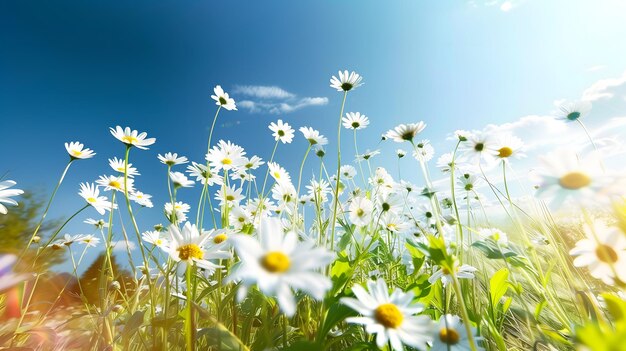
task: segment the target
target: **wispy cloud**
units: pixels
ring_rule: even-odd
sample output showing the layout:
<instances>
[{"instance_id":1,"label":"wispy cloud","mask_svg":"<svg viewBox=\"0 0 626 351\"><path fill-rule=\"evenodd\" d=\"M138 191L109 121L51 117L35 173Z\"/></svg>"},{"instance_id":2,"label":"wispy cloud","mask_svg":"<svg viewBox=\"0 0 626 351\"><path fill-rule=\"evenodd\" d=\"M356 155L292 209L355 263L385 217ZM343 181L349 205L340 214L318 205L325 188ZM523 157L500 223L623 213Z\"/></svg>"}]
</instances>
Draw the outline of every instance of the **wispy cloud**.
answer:
<instances>
[{"instance_id":1,"label":"wispy cloud","mask_svg":"<svg viewBox=\"0 0 626 351\"><path fill-rule=\"evenodd\" d=\"M111 244L113 251L119 251L121 252L132 251L136 249L136 244L133 242L122 240L118 240L120 241L112 241Z\"/></svg>"},{"instance_id":2,"label":"wispy cloud","mask_svg":"<svg viewBox=\"0 0 626 351\"><path fill-rule=\"evenodd\" d=\"M251 113L259 113L282 114L290 113L311 106L320 106L327 105L329 101L327 97L299 97L295 94L287 91L277 86L266 86L240 85L235 87L234 93L243 95L248 98L237 103L239 107L247 110Z\"/></svg>"},{"instance_id":3,"label":"wispy cloud","mask_svg":"<svg viewBox=\"0 0 626 351\"><path fill-rule=\"evenodd\" d=\"M615 94L615 89L625 84L626 82L626 72L624 72L621 77L604 79L600 80L595 83L590 87L583 92L582 100L595 101L601 99L608 99L612 98Z\"/></svg>"}]
</instances>

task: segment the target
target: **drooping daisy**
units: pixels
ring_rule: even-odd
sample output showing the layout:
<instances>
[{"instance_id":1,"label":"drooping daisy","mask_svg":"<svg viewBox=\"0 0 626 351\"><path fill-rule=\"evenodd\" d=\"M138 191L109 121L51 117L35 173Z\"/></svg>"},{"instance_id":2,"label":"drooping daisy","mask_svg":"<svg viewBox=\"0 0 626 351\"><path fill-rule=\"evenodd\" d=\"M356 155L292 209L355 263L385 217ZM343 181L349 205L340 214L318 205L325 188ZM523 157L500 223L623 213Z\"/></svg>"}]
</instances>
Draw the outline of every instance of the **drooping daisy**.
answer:
<instances>
[{"instance_id":1,"label":"drooping daisy","mask_svg":"<svg viewBox=\"0 0 626 351\"><path fill-rule=\"evenodd\" d=\"M143 207L152 208L153 204L151 200L152 196L148 194L146 194L140 191L133 191L129 196L130 199L138 204Z\"/></svg>"},{"instance_id":2,"label":"drooping daisy","mask_svg":"<svg viewBox=\"0 0 626 351\"><path fill-rule=\"evenodd\" d=\"M88 159L93 157L96 153L92 151L92 150L88 148L84 148L84 144L77 142L72 142L68 143L65 143L65 147L72 160L73 159Z\"/></svg>"},{"instance_id":3,"label":"drooping daisy","mask_svg":"<svg viewBox=\"0 0 626 351\"><path fill-rule=\"evenodd\" d=\"M236 252L241 261L231 272L228 281L241 281L241 285L238 295L241 300L246 294L249 286L256 284L261 292L268 296L276 296L280 309L288 316L293 316L296 310L296 303L291 289L301 290L317 300L323 299L325 294L332 286L330 279L317 271L328 265L334 259L334 254L321 247L315 247L313 242L309 241L300 242L295 232L284 233L280 221L275 218L266 218L261 221L257 234L258 239L242 234L233 235L231 239Z\"/></svg>"},{"instance_id":4,"label":"drooping daisy","mask_svg":"<svg viewBox=\"0 0 626 351\"><path fill-rule=\"evenodd\" d=\"M294 135L294 131L288 123L284 123L280 118L276 123L272 122L268 128L273 132L272 135L276 141L280 141L284 144L292 142Z\"/></svg>"},{"instance_id":5,"label":"drooping daisy","mask_svg":"<svg viewBox=\"0 0 626 351\"><path fill-rule=\"evenodd\" d=\"M494 148L498 152L495 156L496 158L501 160L504 162L508 162L514 158L518 159L526 157L525 153L523 152L524 144L521 139L509 134L506 134L499 137Z\"/></svg>"},{"instance_id":6,"label":"drooping daisy","mask_svg":"<svg viewBox=\"0 0 626 351\"><path fill-rule=\"evenodd\" d=\"M434 341L430 351L470 351L471 349L469 340L466 329L462 324L460 317L448 314L442 316L436 329L433 336ZM485 350L485 349L477 345L476 346L477 351ZM482 338L474 337L474 340L478 340Z\"/></svg>"},{"instance_id":7,"label":"drooping daisy","mask_svg":"<svg viewBox=\"0 0 626 351\"><path fill-rule=\"evenodd\" d=\"M592 106L591 102L587 101L573 101L571 102L567 102L561 105L556 115L556 118L562 120L570 122L576 121L583 117L591 110Z\"/></svg>"},{"instance_id":8,"label":"drooping daisy","mask_svg":"<svg viewBox=\"0 0 626 351\"><path fill-rule=\"evenodd\" d=\"M397 287L390 295L386 282L381 277L376 281L367 281L368 292L359 285L352 286L352 290L357 299L344 297L340 299L341 303L360 313L361 317L348 317L345 322L363 325L367 333L376 335L376 344L381 349L389 342L393 350L400 351L404 350L403 344L422 350L427 350L427 343L432 340L431 335L434 329L432 320L427 316L414 316L424 310L424 306L412 302L414 295L412 291L404 292Z\"/></svg>"},{"instance_id":9,"label":"drooping daisy","mask_svg":"<svg viewBox=\"0 0 626 351\"><path fill-rule=\"evenodd\" d=\"M105 211L111 210L112 205L114 209L118 207L116 204L114 205L108 200L106 196L99 196L99 190L95 184L91 183L81 183L80 188L79 195L85 199L87 203L96 209L100 215L104 215Z\"/></svg>"},{"instance_id":10,"label":"drooping daisy","mask_svg":"<svg viewBox=\"0 0 626 351\"><path fill-rule=\"evenodd\" d=\"M123 129L119 126L117 126L114 130L111 126L110 131L113 136L124 143L130 146L134 146L141 149L148 149L147 146L154 144L157 138L146 138L148 134L144 132L140 133L136 130L131 130L128 126Z\"/></svg>"},{"instance_id":11,"label":"drooping daisy","mask_svg":"<svg viewBox=\"0 0 626 351\"><path fill-rule=\"evenodd\" d=\"M171 257L175 262L179 262L177 271L179 276L184 274L188 264L193 264L212 273L221 266L210 261L218 259L227 259L231 256L229 252L219 250L220 246L212 245L207 241L211 232L204 232L200 233L197 227L186 221L181 231L176 224L169 227L170 242L169 247L165 247Z\"/></svg>"},{"instance_id":12,"label":"drooping daisy","mask_svg":"<svg viewBox=\"0 0 626 351\"><path fill-rule=\"evenodd\" d=\"M268 162L268 166L270 175L274 178L276 182L280 184L287 183L291 183L291 179L289 173L282 167L278 164L274 162Z\"/></svg>"},{"instance_id":13,"label":"drooping daisy","mask_svg":"<svg viewBox=\"0 0 626 351\"><path fill-rule=\"evenodd\" d=\"M85 235L80 237L74 240L80 244L83 244L87 246L85 247L93 247L97 246L100 242L101 239L93 235L89 234L90 235Z\"/></svg>"},{"instance_id":14,"label":"drooping daisy","mask_svg":"<svg viewBox=\"0 0 626 351\"><path fill-rule=\"evenodd\" d=\"M371 150L366 150L366 152L360 155L357 155L357 160L363 160L367 161L373 157L380 154L380 152L377 148L377 150L369 151Z\"/></svg>"},{"instance_id":15,"label":"drooping daisy","mask_svg":"<svg viewBox=\"0 0 626 351\"><path fill-rule=\"evenodd\" d=\"M192 187L194 184L194 182L188 179L183 173L179 172L171 172L169 173L170 179L174 185L175 188L184 187Z\"/></svg>"},{"instance_id":16,"label":"drooping daisy","mask_svg":"<svg viewBox=\"0 0 626 351\"><path fill-rule=\"evenodd\" d=\"M20 195L23 194L23 190L19 189L8 189L16 184L16 182L11 180L4 181L0 181L0 214L7 214L8 211L4 204L8 204L16 206L19 204L14 200L9 197Z\"/></svg>"},{"instance_id":17,"label":"drooping daisy","mask_svg":"<svg viewBox=\"0 0 626 351\"><path fill-rule=\"evenodd\" d=\"M228 110L237 110L235 102L235 100L229 97L229 94L224 92L220 85L217 85L214 89L214 95L211 95L211 98L216 101L216 105L220 106Z\"/></svg>"},{"instance_id":18,"label":"drooping daisy","mask_svg":"<svg viewBox=\"0 0 626 351\"><path fill-rule=\"evenodd\" d=\"M310 145L326 145L328 142L327 138L320 134L319 135L319 131L312 129L314 128L308 127L302 127L298 130L300 130L305 138L309 141Z\"/></svg>"},{"instance_id":19,"label":"drooping daisy","mask_svg":"<svg viewBox=\"0 0 626 351\"><path fill-rule=\"evenodd\" d=\"M212 148L206 156L206 160L209 161L210 166L217 171L222 169L227 170L240 167L246 164L246 158L244 157L246 153L243 148L228 141L220 140L217 145Z\"/></svg>"},{"instance_id":20,"label":"drooping daisy","mask_svg":"<svg viewBox=\"0 0 626 351\"><path fill-rule=\"evenodd\" d=\"M132 163L129 163L127 168L126 168L124 159L119 159L116 157L112 158L114 159L109 159L109 165L113 170L122 174L124 174L127 169L128 173L128 177L132 177L140 175L137 170L136 168L132 167Z\"/></svg>"},{"instance_id":21,"label":"drooping daisy","mask_svg":"<svg viewBox=\"0 0 626 351\"><path fill-rule=\"evenodd\" d=\"M444 267L439 267L432 275L428 280L433 285L437 280L441 279L443 285L445 286L453 281L451 273L452 273L448 268ZM474 274L478 269L466 264L460 266L455 262L454 266L455 272L457 279L472 279L475 277Z\"/></svg>"},{"instance_id":22,"label":"drooping daisy","mask_svg":"<svg viewBox=\"0 0 626 351\"><path fill-rule=\"evenodd\" d=\"M406 155L406 151L402 149L397 149L396 152L396 156L397 154L398 158L402 158Z\"/></svg>"},{"instance_id":23,"label":"drooping daisy","mask_svg":"<svg viewBox=\"0 0 626 351\"><path fill-rule=\"evenodd\" d=\"M160 162L166 165L171 166L183 164L188 162L188 161L187 157L181 156L179 157L177 153L171 153L169 152L164 155L158 154L158 158Z\"/></svg>"},{"instance_id":24,"label":"drooping daisy","mask_svg":"<svg viewBox=\"0 0 626 351\"><path fill-rule=\"evenodd\" d=\"M347 92L362 85L362 78L360 75L353 71L349 73L347 70L342 71L338 71L339 78L333 75L330 81L330 86L338 91L343 91Z\"/></svg>"},{"instance_id":25,"label":"drooping daisy","mask_svg":"<svg viewBox=\"0 0 626 351\"><path fill-rule=\"evenodd\" d=\"M93 225L97 229L108 228L108 223L101 219L96 220L91 218L89 218L85 220L84 223Z\"/></svg>"},{"instance_id":26,"label":"drooping daisy","mask_svg":"<svg viewBox=\"0 0 626 351\"><path fill-rule=\"evenodd\" d=\"M187 171L190 176L196 176L196 181L200 181L203 185L206 184L209 186L212 186L216 184L223 184L223 178L221 175L211 172L210 168L203 164L195 163L197 162L192 162L192 164L187 166Z\"/></svg>"},{"instance_id":27,"label":"drooping daisy","mask_svg":"<svg viewBox=\"0 0 626 351\"><path fill-rule=\"evenodd\" d=\"M111 176L99 176L99 179L95 181L98 185L103 187L105 191L109 191L114 190L124 192L124 183L125 181L123 176L109 175ZM134 179L130 178L126 178L126 184L128 188L129 193L133 191L133 187Z\"/></svg>"},{"instance_id":28,"label":"drooping daisy","mask_svg":"<svg viewBox=\"0 0 626 351\"><path fill-rule=\"evenodd\" d=\"M403 124L398 125L394 129L390 130L386 133L387 138L399 143L407 141L412 142L416 135L425 129L426 125L423 121L417 123Z\"/></svg>"},{"instance_id":29,"label":"drooping daisy","mask_svg":"<svg viewBox=\"0 0 626 351\"><path fill-rule=\"evenodd\" d=\"M348 112L345 117L342 117L343 126L348 129L358 130L366 128L369 124L369 119L364 115L359 112L351 113L353 112Z\"/></svg>"},{"instance_id":30,"label":"drooping daisy","mask_svg":"<svg viewBox=\"0 0 626 351\"><path fill-rule=\"evenodd\" d=\"M585 225L584 230L586 238L577 242L575 247L570 251L570 255L577 256L574 260L575 267L583 267L587 266L592 276L610 285L614 284L616 278L622 282L626 282L626 237L618 227L609 227L597 220L593 226Z\"/></svg>"}]
</instances>

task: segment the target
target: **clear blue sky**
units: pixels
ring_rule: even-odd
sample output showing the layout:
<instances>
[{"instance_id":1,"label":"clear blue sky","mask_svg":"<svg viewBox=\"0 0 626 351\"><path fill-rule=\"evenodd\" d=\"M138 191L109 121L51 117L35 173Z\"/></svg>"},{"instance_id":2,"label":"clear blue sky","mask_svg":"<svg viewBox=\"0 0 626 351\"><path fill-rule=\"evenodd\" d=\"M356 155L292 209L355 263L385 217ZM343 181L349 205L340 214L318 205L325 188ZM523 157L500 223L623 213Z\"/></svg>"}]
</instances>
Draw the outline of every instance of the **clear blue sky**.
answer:
<instances>
[{"instance_id":1,"label":"clear blue sky","mask_svg":"<svg viewBox=\"0 0 626 351\"><path fill-rule=\"evenodd\" d=\"M67 159L63 142L80 140L99 154L95 159L75 163L57 198L51 216L69 215L83 204L77 193L79 182L96 180L98 175L111 173L106 159L123 155L123 146L108 133L109 126L130 126L158 139L150 151L132 150L131 161L143 175L135 182L140 190L154 195L155 207L142 222L145 230L155 222L162 222L160 211L166 199L164 166L156 160L157 153L173 151L200 162L205 154L208 131L215 107L209 96L214 85L221 84L238 101L251 98L233 93L238 85L276 86L296 96L287 102L293 104L307 97L327 97L327 105L305 107L282 115L245 110L222 112L215 139L229 139L267 160L274 142L266 125L280 117L296 127L307 125L317 128L334 143L341 95L328 86L328 79L340 69L355 70L364 76L365 85L349 95L346 111L359 111L369 116L372 125L360 135L361 149L375 148L381 133L397 124L422 120L429 124L425 136L437 143L453 130L482 128L486 123L504 123L528 114L545 114L554 109L553 101L558 98L579 98L582 91L600 78L615 77L625 70L626 5L621 1L545 1L537 0L513 1L510 11L501 10L502 1L281 1L132 1L5 1L0 3L0 145L3 157L0 174L7 173L22 189L51 191ZM279 148L278 161L294 174L307 144L298 137L291 146ZM93 210L67 229L72 233L89 233L92 229L80 223L86 217L99 218ZM182 190L182 199L194 204L198 190ZM350 154L353 148L346 141L344 152ZM384 150L393 150L399 145L386 145ZM329 148L329 164L335 149Z\"/></svg>"}]
</instances>

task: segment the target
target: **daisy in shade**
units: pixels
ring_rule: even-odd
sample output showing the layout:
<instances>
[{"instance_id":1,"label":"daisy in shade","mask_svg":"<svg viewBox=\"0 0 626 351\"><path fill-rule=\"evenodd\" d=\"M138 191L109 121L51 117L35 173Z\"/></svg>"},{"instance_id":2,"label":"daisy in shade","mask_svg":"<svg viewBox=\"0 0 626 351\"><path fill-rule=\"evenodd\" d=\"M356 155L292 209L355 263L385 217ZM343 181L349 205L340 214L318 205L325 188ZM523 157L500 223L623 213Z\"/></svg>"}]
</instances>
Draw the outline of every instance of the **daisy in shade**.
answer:
<instances>
[{"instance_id":1,"label":"daisy in shade","mask_svg":"<svg viewBox=\"0 0 626 351\"><path fill-rule=\"evenodd\" d=\"M217 145L212 148L206 156L206 159L212 168L219 172L220 169L228 170L241 167L247 162L246 158L244 157L246 153L243 148L228 141L220 140Z\"/></svg>"},{"instance_id":2,"label":"daisy in shade","mask_svg":"<svg viewBox=\"0 0 626 351\"><path fill-rule=\"evenodd\" d=\"M152 208L153 206L151 199L152 196L139 191L133 191L129 196L130 199L138 204L143 207Z\"/></svg>"},{"instance_id":3,"label":"daisy in shade","mask_svg":"<svg viewBox=\"0 0 626 351\"><path fill-rule=\"evenodd\" d=\"M160 161L162 163L169 166L179 165L181 164L188 163L188 161L187 157L181 156L179 157L177 153L171 153L169 152L164 155L158 154L158 158Z\"/></svg>"},{"instance_id":4,"label":"daisy in shade","mask_svg":"<svg viewBox=\"0 0 626 351\"><path fill-rule=\"evenodd\" d=\"M345 322L364 325L366 332L370 334L376 334L376 344L381 349L389 342L393 350L404 350L404 345L423 350L427 350L427 343L432 340L431 335L434 329L432 320L427 316L414 316L425 309L421 304L412 303L414 296L413 292L404 292L397 287L390 295L386 282L381 278L376 281L367 281L367 287L369 292L359 285L352 286L352 290L357 299L344 297L340 299L341 303L360 313L361 317L348 317Z\"/></svg>"},{"instance_id":5,"label":"daisy in shade","mask_svg":"<svg viewBox=\"0 0 626 351\"><path fill-rule=\"evenodd\" d=\"M601 280L607 284L613 285L617 279L622 282L626 282L626 237L618 227L608 227L603 223L596 221L593 226L585 225L584 230L586 238L578 241L575 247L570 252L571 255L576 257L573 262L576 267L588 267L591 275L596 278Z\"/></svg>"},{"instance_id":6,"label":"daisy in shade","mask_svg":"<svg viewBox=\"0 0 626 351\"><path fill-rule=\"evenodd\" d=\"M4 204L8 204L16 206L19 204L14 200L9 197L20 195L23 194L23 190L17 189L8 189L16 184L16 182L11 180L4 181L0 181L0 214L7 214L8 211Z\"/></svg>"},{"instance_id":7,"label":"daisy in shade","mask_svg":"<svg viewBox=\"0 0 626 351\"><path fill-rule=\"evenodd\" d=\"M127 169L128 172L128 177L132 177L140 175L137 170L136 168L132 167L132 163L129 163L127 168L126 168L125 164L125 160L114 157L113 159L109 159L109 164L112 169L117 172L124 174Z\"/></svg>"},{"instance_id":8,"label":"daisy in shade","mask_svg":"<svg viewBox=\"0 0 626 351\"><path fill-rule=\"evenodd\" d=\"M483 160L488 163L492 163L498 152L496 148L497 144L490 134L481 132L474 132L467 135L467 140L459 145L459 150L464 157L472 164L476 164Z\"/></svg>"},{"instance_id":9,"label":"daisy in shade","mask_svg":"<svg viewBox=\"0 0 626 351\"><path fill-rule=\"evenodd\" d=\"M228 110L237 110L235 102L235 100L229 97L229 94L224 92L220 85L217 85L214 89L214 95L211 95L211 98L216 101L216 105L220 106Z\"/></svg>"},{"instance_id":10,"label":"daisy in shade","mask_svg":"<svg viewBox=\"0 0 626 351\"><path fill-rule=\"evenodd\" d=\"M561 149L540 158L542 169L538 173L540 183L538 188L537 195L548 198L551 205L557 207L563 204L567 199L582 205L587 205L600 202L606 202L610 197L609 186L612 180L603 173L600 161L595 153L591 153L581 158L573 151L566 149Z\"/></svg>"},{"instance_id":11,"label":"daisy in shade","mask_svg":"<svg viewBox=\"0 0 626 351\"><path fill-rule=\"evenodd\" d=\"M360 75L353 71L349 73L347 70L342 71L338 71L338 78L334 75L330 80L330 86L338 91L342 91L347 92L362 85L362 78Z\"/></svg>"},{"instance_id":12,"label":"daisy in shade","mask_svg":"<svg viewBox=\"0 0 626 351\"><path fill-rule=\"evenodd\" d=\"M184 187L192 187L194 184L194 182L188 179L183 173L179 172L171 172L169 173L170 179L174 185L175 188Z\"/></svg>"},{"instance_id":13,"label":"daisy in shade","mask_svg":"<svg viewBox=\"0 0 626 351\"><path fill-rule=\"evenodd\" d=\"M294 135L294 131L288 123L284 123L280 118L276 123L270 123L269 128L273 133L272 134L276 141L280 141L284 144L292 142Z\"/></svg>"},{"instance_id":14,"label":"daisy in shade","mask_svg":"<svg viewBox=\"0 0 626 351\"><path fill-rule=\"evenodd\" d=\"M416 135L425 129L426 125L424 122L421 121L417 123L403 124L398 125L394 129L390 130L386 133L387 138L399 143L407 141L412 142Z\"/></svg>"},{"instance_id":15,"label":"daisy in shade","mask_svg":"<svg viewBox=\"0 0 626 351\"><path fill-rule=\"evenodd\" d=\"M1 292L26 280L29 278L29 274L16 274L11 271L18 258L14 255L10 254L2 254L0 257L0 292Z\"/></svg>"},{"instance_id":16,"label":"daisy in shade","mask_svg":"<svg viewBox=\"0 0 626 351\"><path fill-rule=\"evenodd\" d=\"M571 102L567 102L563 104L559 107L559 110L556 114L556 118L562 120L570 122L576 121L585 116L591 110L592 106L591 102L587 101L573 101Z\"/></svg>"},{"instance_id":17,"label":"daisy in shade","mask_svg":"<svg viewBox=\"0 0 626 351\"><path fill-rule=\"evenodd\" d=\"M208 260L226 259L230 258L231 254L225 251L219 250L219 246L212 245L208 240L210 232L202 232L201 234L196 226L186 222L181 230L176 224L169 227L170 242L169 247L163 247L169 254L171 259L179 263L177 271L178 275L183 275L186 270L188 264L193 264L212 273L220 266Z\"/></svg>"},{"instance_id":18,"label":"daisy in shade","mask_svg":"<svg viewBox=\"0 0 626 351\"><path fill-rule=\"evenodd\" d=\"M345 117L342 117L343 126L348 129L358 130L366 128L369 124L369 119L364 115L358 112L352 113L353 112L348 112Z\"/></svg>"},{"instance_id":19,"label":"daisy in shade","mask_svg":"<svg viewBox=\"0 0 626 351\"><path fill-rule=\"evenodd\" d=\"M518 159L526 157L525 153L523 152L524 144L521 139L509 134L506 134L500 137L499 137L494 148L497 152L496 156L495 154L496 159L502 160L504 162L510 162L512 158Z\"/></svg>"},{"instance_id":20,"label":"daisy in shade","mask_svg":"<svg viewBox=\"0 0 626 351\"><path fill-rule=\"evenodd\" d=\"M111 210L112 207L117 208L117 204L112 204L107 198L106 196L99 196L99 188L92 183L81 183L80 188L79 195L84 198L86 202L97 210L100 215L104 215L105 211Z\"/></svg>"},{"instance_id":21,"label":"daisy in shade","mask_svg":"<svg viewBox=\"0 0 626 351\"><path fill-rule=\"evenodd\" d=\"M326 145L328 142L327 138L322 135L319 134L319 131L312 129L314 128L308 127L302 127L298 130L300 130L305 138L309 141L310 145Z\"/></svg>"},{"instance_id":22,"label":"daisy in shade","mask_svg":"<svg viewBox=\"0 0 626 351\"><path fill-rule=\"evenodd\" d=\"M441 279L443 285L445 286L453 281L451 273L452 273L448 268L444 267L439 267L432 275L428 280L433 285L437 280ZM456 271L455 274L458 279L472 279L475 277L474 274L477 270L476 268L466 264L460 266L455 262L454 266Z\"/></svg>"},{"instance_id":23,"label":"daisy in shade","mask_svg":"<svg viewBox=\"0 0 626 351\"><path fill-rule=\"evenodd\" d=\"M315 247L312 241L300 242L296 233L291 231L285 234L278 218L266 218L261 221L257 234L257 239L247 235L238 234L231 236L232 243L241 261L233 269L228 281L242 281L238 296L240 300L247 294L247 287L256 284L261 292L268 296L276 296L280 308L288 317L293 316L296 311L296 304L292 289L301 290L317 300L322 300L332 285L331 280L318 271L327 266L334 258L334 254L321 247Z\"/></svg>"},{"instance_id":24,"label":"daisy in shade","mask_svg":"<svg viewBox=\"0 0 626 351\"><path fill-rule=\"evenodd\" d=\"M216 184L223 184L223 177L215 173L211 172L210 168L205 165L194 162L192 164L187 166L187 171L190 176L196 177L196 181L200 181L203 185L206 184L209 186L212 186Z\"/></svg>"},{"instance_id":25,"label":"daisy in shade","mask_svg":"<svg viewBox=\"0 0 626 351\"><path fill-rule=\"evenodd\" d=\"M457 316L448 314L441 317L438 325L434 333L434 340L430 351L470 351L471 349L470 343L466 329L462 324L461 319ZM480 351L485 349L477 345L475 350ZM482 338L475 338L473 340L478 340Z\"/></svg>"},{"instance_id":26,"label":"daisy in shade","mask_svg":"<svg viewBox=\"0 0 626 351\"><path fill-rule=\"evenodd\" d=\"M72 160L73 159L87 159L92 158L96 153L88 148L84 148L84 144L77 142L71 142L69 143L65 143L65 147Z\"/></svg>"},{"instance_id":27,"label":"daisy in shade","mask_svg":"<svg viewBox=\"0 0 626 351\"><path fill-rule=\"evenodd\" d=\"M156 139L154 138L146 138L148 134L144 132L140 133L136 130L132 130L128 127L123 129L117 125L115 129L111 127L110 131L113 136L122 142L129 146L134 146L141 149L149 149L146 147L155 143Z\"/></svg>"}]
</instances>

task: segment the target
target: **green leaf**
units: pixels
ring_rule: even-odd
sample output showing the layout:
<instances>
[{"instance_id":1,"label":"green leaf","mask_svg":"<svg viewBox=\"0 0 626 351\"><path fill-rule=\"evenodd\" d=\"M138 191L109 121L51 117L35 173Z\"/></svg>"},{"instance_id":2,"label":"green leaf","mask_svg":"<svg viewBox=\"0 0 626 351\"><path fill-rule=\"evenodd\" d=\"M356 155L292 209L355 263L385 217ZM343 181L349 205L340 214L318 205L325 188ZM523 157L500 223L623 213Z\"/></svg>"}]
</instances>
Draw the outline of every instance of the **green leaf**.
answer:
<instances>
[{"instance_id":1,"label":"green leaf","mask_svg":"<svg viewBox=\"0 0 626 351\"><path fill-rule=\"evenodd\" d=\"M357 315L357 312L346 306L337 301L329 307L327 314L322 325L318 331L317 339L318 343L323 344L323 342L327 337L329 331L335 326L349 317Z\"/></svg>"},{"instance_id":2,"label":"green leaf","mask_svg":"<svg viewBox=\"0 0 626 351\"><path fill-rule=\"evenodd\" d=\"M121 334L122 338L127 340L140 328L143 323L145 311L136 311L128 320L125 325Z\"/></svg>"},{"instance_id":3,"label":"green leaf","mask_svg":"<svg viewBox=\"0 0 626 351\"><path fill-rule=\"evenodd\" d=\"M618 297L613 294L605 293L601 295L604 299L608 310L611 315L616 322L621 322L626 323L626 301L625 301Z\"/></svg>"},{"instance_id":4,"label":"green leaf","mask_svg":"<svg viewBox=\"0 0 626 351\"><path fill-rule=\"evenodd\" d=\"M497 306L502 298L508 290L510 285L508 281L509 271L507 268L502 268L494 274L490 280L490 297L492 306Z\"/></svg>"}]
</instances>

